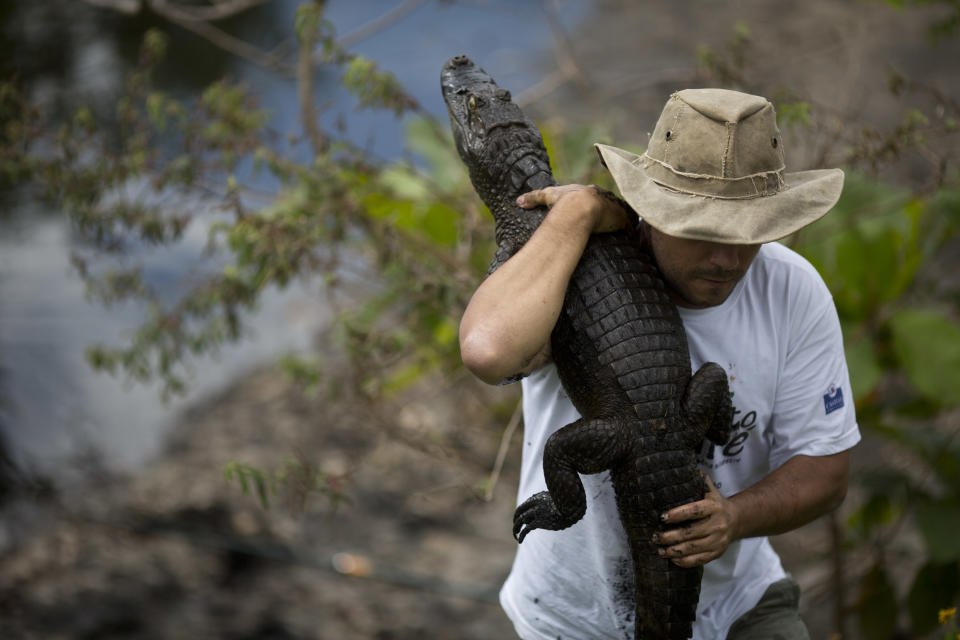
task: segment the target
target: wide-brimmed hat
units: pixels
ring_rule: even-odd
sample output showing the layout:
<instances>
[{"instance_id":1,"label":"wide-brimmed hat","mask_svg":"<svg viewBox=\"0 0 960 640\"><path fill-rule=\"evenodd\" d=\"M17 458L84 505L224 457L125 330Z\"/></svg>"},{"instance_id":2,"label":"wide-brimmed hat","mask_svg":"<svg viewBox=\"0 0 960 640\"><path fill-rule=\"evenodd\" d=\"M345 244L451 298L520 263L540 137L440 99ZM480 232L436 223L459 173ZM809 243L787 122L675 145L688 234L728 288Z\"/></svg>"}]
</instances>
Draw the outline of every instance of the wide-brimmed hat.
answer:
<instances>
[{"instance_id":1,"label":"wide-brimmed hat","mask_svg":"<svg viewBox=\"0 0 960 640\"><path fill-rule=\"evenodd\" d=\"M722 89L688 89L671 95L651 136L646 152L640 155L608 145L595 144L602 161L611 174L625 200L653 227L670 236L730 244L754 244L780 239L819 219L836 204L843 187L843 172L837 168L786 173L783 146L772 103L763 97Z\"/></svg>"}]
</instances>

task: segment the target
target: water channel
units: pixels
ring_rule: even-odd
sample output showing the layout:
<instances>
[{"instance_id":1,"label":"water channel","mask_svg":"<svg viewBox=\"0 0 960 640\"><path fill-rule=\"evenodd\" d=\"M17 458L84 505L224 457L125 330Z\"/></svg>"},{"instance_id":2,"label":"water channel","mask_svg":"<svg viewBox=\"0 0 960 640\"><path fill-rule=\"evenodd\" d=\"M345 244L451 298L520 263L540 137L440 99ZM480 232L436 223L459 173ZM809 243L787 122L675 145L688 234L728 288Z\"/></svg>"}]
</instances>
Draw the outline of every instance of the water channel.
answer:
<instances>
[{"instance_id":1,"label":"water channel","mask_svg":"<svg viewBox=\"0 0 960 640\"><path fill-rule=\"evenodd\" d=\"M31 198L6 197L0 218L0 425L12 456L21 466L55 477L78 459L92 454L111 470L128 470L150 458L162 446L164 430L183 409L222 389L239 375L287 351L306 349L326 317L315 286L303 285L282 292L268 291L258 312L248 319L253 334L241 343L223 348L216 357L196 359L190 394L165 404L156 385L131 384L91 370L83 355L89 343L118 344L135 329L144 312L133 304L106 308L85 298L83 284L70 265L70 253L79 243L64 214ZM465 53L477 60L503 85L522 91L552 69L552 36L542 3L501 0L428 2L348 1L327 2L327 16L345 37L357 36L350 50L369 57L394 74L427 110L444 118L438 85L439 67L452 55ZM109 103L135 57L137 43L148 26L165 26L157 18L127 17L80 2L16 0L0 11L1 46L11 54L0 68L16 69L41 104L60 104L65 111L85 102ZM271 115L273 128L284 133L299 133L296 92L293 82L228 55L193 35L168 25L171 55L159 78L160 89L186 96L225 74L252 86ZM343 118L349 137L385 159L403 155L403 123L389 114L355 110L351 99L338 89L336 76L321 69L317 77L318 99L335 101L325 118ZM146 265L146 277L178 291L186 287L191 275L210 266L202 251L206 236L202 220L192 224L183 241L174 247L146 250L136 257ZM297 0L278 0L220 25L236 35L268 48L289 36ZM552 11L569 30L586 14L586 0L553 2ZM402 18L364 38L363 29L398 6L407 11Z\"/></svg>"}]
</instances>

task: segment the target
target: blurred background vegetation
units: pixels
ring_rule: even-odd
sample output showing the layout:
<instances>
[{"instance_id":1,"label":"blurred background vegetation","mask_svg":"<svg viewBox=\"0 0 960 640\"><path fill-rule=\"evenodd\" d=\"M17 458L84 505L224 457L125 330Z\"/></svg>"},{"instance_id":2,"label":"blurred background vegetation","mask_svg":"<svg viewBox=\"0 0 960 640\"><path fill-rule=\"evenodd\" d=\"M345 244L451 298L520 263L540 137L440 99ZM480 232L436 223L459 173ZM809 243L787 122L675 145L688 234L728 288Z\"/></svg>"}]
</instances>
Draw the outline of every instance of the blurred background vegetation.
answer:
<instances>
[{"instance_id":1,"label":"blurred background vegetation","mask_svg":"<svg viewBox=\"0 0 960 640\"><path fill-rule=\"evenodd\" d=\"M494 75L541 125L558 180L609 184L589 149L594 140L640 149L668 93L689 86L722 86L768 96L776 101L791 169L842 166L848 174L844 196L831 215L786 241L819 268L838 303L864 442L857 447L850 496L841 511L775 542L804 588L803 612L815 638L954 638L960 586L960 189L958 168L960 5L956 0L768 2L439 2L355 3L281 0L8 2L0 12L5 57L0 66L0 493L0 609L6 637L506 637L511 629L494 603L513 551L508 525L515 489L518 388L484 388L463 371L457 348L457 320L493 254L492 225L452 148L438 84L444 60L466 52Z\"/></svg>"}]
</instances>

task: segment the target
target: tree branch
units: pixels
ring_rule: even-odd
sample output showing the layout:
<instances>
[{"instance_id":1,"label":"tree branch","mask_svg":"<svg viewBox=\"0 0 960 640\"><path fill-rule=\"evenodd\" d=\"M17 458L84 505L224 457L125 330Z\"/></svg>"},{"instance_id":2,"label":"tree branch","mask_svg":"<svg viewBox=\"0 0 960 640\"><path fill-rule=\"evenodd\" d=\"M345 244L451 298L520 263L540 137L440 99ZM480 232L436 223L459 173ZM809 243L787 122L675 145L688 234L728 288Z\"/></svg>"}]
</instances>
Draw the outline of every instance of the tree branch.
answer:
<instances>
[{"instance_id":1,"label":"tree branch","mask_svg":"<svg viewBox=\"0 0 960 640\"><path fill-rule=\"evenodd\" d=\"M158 5L162 5L166 9L174 10L190 19L200 21L214 21L224 19L238 14L271 1L272 0L212 0L212 6L187 5L178 3L172 3L167 0L151 0L155 10Z\"/></svg>"},{"instance_id":2,"label":"tree branch","mask_svg":"<svg viewBox=\"0 0 960 640\"><path fill-rule=\"evenodd\" d=\"M346 49L388 27L398 21L424 4L426 0L407 0L401 4L377 18L359 27L353 31L339 38L336 43L337 47L341 49Z\"/></svg>"},{"instance_id":3,"label":"tree branch","mask_svg":"<svg viewBox=\"0 0 960 640\"><path fill-rule=\"evenodd\" d=\"M313 99L313 48L316 41L316 34L310 29L304 29L298 47L297 71L296 73L298 98L302 125L311 145L315 155L321 155L327 150L328 146L326 138L319 129L316 119L316 110ZM322 10L323 0L315 0Z\"/></svg>"},{"instance_id":4,"label":"tree branch","mask_svg":"<svg viewBox=\"0 0 960 640\"><path fill-rule=\"evenodd\" d=\"M213 44L252 63L265 67L287 76L294 76L293 71L278 58L265 53L256 47L202 20L198 20L179 8L168 4L163 0L149 0L151 9L160 16L204 38Z\"/></svg>"},{"instance_id":5,"label":"tree branch","mask_svg":"<svg viewBox=\"0 0 960 640\"><path fill-rule=\"evenodd\" d=\"M522 414L522 403L518 403L502 436L494 466L489 477L484 495L484 500L490 502L493 498L494 491L503 467L506 456L509 450L509 446L515 432L521 420Z\"/></svg>"},{"instance_id":6,"label":"tree branch","mask_svg":"<svg viewBox=\"0 0 960 640\"><path fill-rule=\"evenodd\" d=\"M113 10L128 15L135 15L141 11L142 7L141 0L82 0L86 3L93 6Z\"/></svg>"}]
</instances>

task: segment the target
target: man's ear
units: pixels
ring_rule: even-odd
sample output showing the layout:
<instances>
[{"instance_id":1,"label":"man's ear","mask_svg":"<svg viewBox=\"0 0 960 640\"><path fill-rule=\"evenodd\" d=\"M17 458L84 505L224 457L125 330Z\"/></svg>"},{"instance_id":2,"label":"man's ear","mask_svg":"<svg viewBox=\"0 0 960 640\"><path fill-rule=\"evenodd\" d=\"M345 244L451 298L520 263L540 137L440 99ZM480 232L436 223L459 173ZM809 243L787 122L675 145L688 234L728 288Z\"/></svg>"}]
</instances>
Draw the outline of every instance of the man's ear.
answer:
<instances>
[{"instance_id":1,"label":"man's ear","mask_svg":"<svg viewBox=\"0 0 960 640\"><path fill-rule=\"evenodd\" d=\"M638 225L637 230L640 236L642 242L642 246L652 253L651 228L647 222L641 219Z\"/></svg>"}]
</instances>

